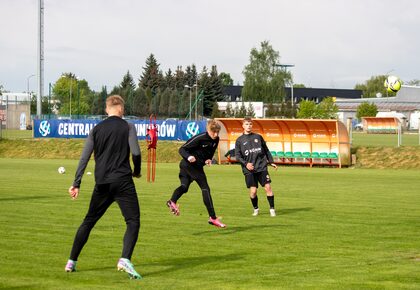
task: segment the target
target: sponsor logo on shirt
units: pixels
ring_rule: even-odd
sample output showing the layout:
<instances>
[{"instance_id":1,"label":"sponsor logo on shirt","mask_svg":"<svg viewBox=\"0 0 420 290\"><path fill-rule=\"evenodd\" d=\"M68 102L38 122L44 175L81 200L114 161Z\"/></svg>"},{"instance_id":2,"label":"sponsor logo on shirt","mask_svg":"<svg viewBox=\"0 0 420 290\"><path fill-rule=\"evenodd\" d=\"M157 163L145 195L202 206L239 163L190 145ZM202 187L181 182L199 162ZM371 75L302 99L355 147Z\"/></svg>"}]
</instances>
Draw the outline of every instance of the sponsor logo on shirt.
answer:
<instances>
[{"instance_id":1,"label":"sponsor logo on shirt","mask_svg":"<svg viewBox=\"0 0 420 290\"><path fill-rule=\"evenodd\" d=\"M261 147L257 148L253 148L248 150L245 150L245 156L247 156L251 153L258 153L262 151Z\"/></svg>"}]
</instances>

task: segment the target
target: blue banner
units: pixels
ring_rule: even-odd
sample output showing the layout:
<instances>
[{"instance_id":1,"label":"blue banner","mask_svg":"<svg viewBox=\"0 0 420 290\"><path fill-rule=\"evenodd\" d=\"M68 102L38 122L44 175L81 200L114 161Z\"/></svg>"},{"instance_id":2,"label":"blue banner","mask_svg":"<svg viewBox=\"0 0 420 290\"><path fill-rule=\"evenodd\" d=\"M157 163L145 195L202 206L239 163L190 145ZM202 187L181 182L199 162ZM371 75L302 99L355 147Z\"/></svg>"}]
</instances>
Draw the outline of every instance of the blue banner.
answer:
<instances>
[{"instance_id":1,"label":"blue banner","mask_svg":"<svg viewBox=\"0 0 420 290\"><path fill-rule=\"evenodd\" d=\"M33 130L35 138L86 138L92 128L97 125L100 121L96 120L63 120L53 119L51 120L34 120L34 126ZM194 136L206 130L206 121L187 121L165 120L157 120L156 123L158 127L158 136L159 140L185 141ZM146 136L146 131L149 124L149 120L126 120L129 122L134 124L137 132L138 140L144 140Z\"/></svg>"}]
</instances>

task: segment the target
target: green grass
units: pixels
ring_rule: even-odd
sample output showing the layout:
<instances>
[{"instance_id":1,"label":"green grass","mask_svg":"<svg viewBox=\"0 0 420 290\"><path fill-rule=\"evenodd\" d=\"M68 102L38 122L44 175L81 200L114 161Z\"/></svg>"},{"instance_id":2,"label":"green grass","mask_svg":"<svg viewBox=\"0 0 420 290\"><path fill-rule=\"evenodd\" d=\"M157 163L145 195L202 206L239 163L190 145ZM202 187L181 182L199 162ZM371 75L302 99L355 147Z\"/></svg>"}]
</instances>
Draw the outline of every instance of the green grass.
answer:
<instances>
[{"instance_id":1,"label":"green grass","mask_svg":"<svg viewBox=\"0 0 420 290\"><path fill-rule=\"evenodd\" d=\"M353 132L353 136L352 145L355 146L363 146L398 147L398 134L369 134L365 133ZM419 135L415 133L405 133L402 135L401 146L419 146Z\"/></svg>"},{"instance_id":2,"label":"green grass","mask_svg":"<svg viewBox=\"0 0 420 290\"><path fill-rule=\"evenodd\" d=\"M125 274L116 271L116 263L120 255L125 226L117 205L113 205L95 227L79 259L77 273L67 273L63 271L75 233L86 212L93 184L93 175L84 177L80 199L73 201L67 196L67 188L71 184L77 164L77 160L0 159L0 251L0 288L7 289L331 289L419 289L420 245L419 221L420 203L418 170L379 170L291 167L284 167L272 173L278 216L271 219L264 194L260 191L260 217L251 217L252 210L240 169L237 165L213 166L206 169L217 213L229 227L218 229L207 224L207 216L197 184L193 184L190 191L180 200L181 214L178 218L170 215L164 203L178 184L178 164L157 164L156 184L147 184L144 178L136 181L141 207L141 232L132 260L144 279L139 281L129 280ZM57 173L58 166L65 166L68 172L63 175ZM88 170L93 171L90 163Z\"/></svg>"},{"instance_id":3,"label":"green grass","mask_svg":"<svg viewBox=\"0 0 420 290\"><path fill-rule=\"evenodd\" d=\"M24 130L2 129L0 133L1 133L0 137L6 139L14 139L31 138L33 137L32 130Z\"/></svg>"}]
</instances>

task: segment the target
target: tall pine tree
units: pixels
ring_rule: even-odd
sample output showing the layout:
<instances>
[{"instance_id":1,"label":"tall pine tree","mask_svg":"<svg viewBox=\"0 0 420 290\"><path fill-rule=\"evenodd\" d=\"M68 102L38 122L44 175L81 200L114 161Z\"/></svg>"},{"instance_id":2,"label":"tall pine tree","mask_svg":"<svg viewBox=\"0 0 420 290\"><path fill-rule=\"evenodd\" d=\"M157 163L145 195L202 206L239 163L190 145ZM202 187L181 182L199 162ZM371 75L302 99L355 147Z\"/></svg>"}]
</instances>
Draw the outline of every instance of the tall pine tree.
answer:
<instances>
[{"instance_id":1,"label":"tall pine tree","mask_svg":"<svg viewBox=\"0 0 420 290\"><path fill-rule=\"evenodd\" d=\"M140 87L146 90L146 89L150 89L153 94L155 94L157 90L160 86L162 84L163 78L162 72L159 69L160 63L159 65L157 61L153 54L151 54L146 60L146 65L143 69L143 73L140 77L139 82L139 87Z\"/></svg>"}]
</instances>

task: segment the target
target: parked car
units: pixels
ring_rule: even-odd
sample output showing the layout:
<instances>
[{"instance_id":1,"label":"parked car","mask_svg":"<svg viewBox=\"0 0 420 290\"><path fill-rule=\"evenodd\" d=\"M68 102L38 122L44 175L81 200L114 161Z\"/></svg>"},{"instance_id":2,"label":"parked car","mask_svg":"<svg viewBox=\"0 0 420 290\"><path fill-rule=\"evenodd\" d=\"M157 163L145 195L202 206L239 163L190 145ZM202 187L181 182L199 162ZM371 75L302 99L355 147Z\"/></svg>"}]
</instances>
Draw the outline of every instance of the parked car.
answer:
<instances>
[{"instance_id":1,"label":"parked car","mask_svg":"<svg viewBox=\"0 0 420 290\"><path fill-rule=\"evenodd\" d=\"M363 129L363 123L358 123L354 126L354 130L358 131L362 131Z\"/></svg>"}]
</instances>

